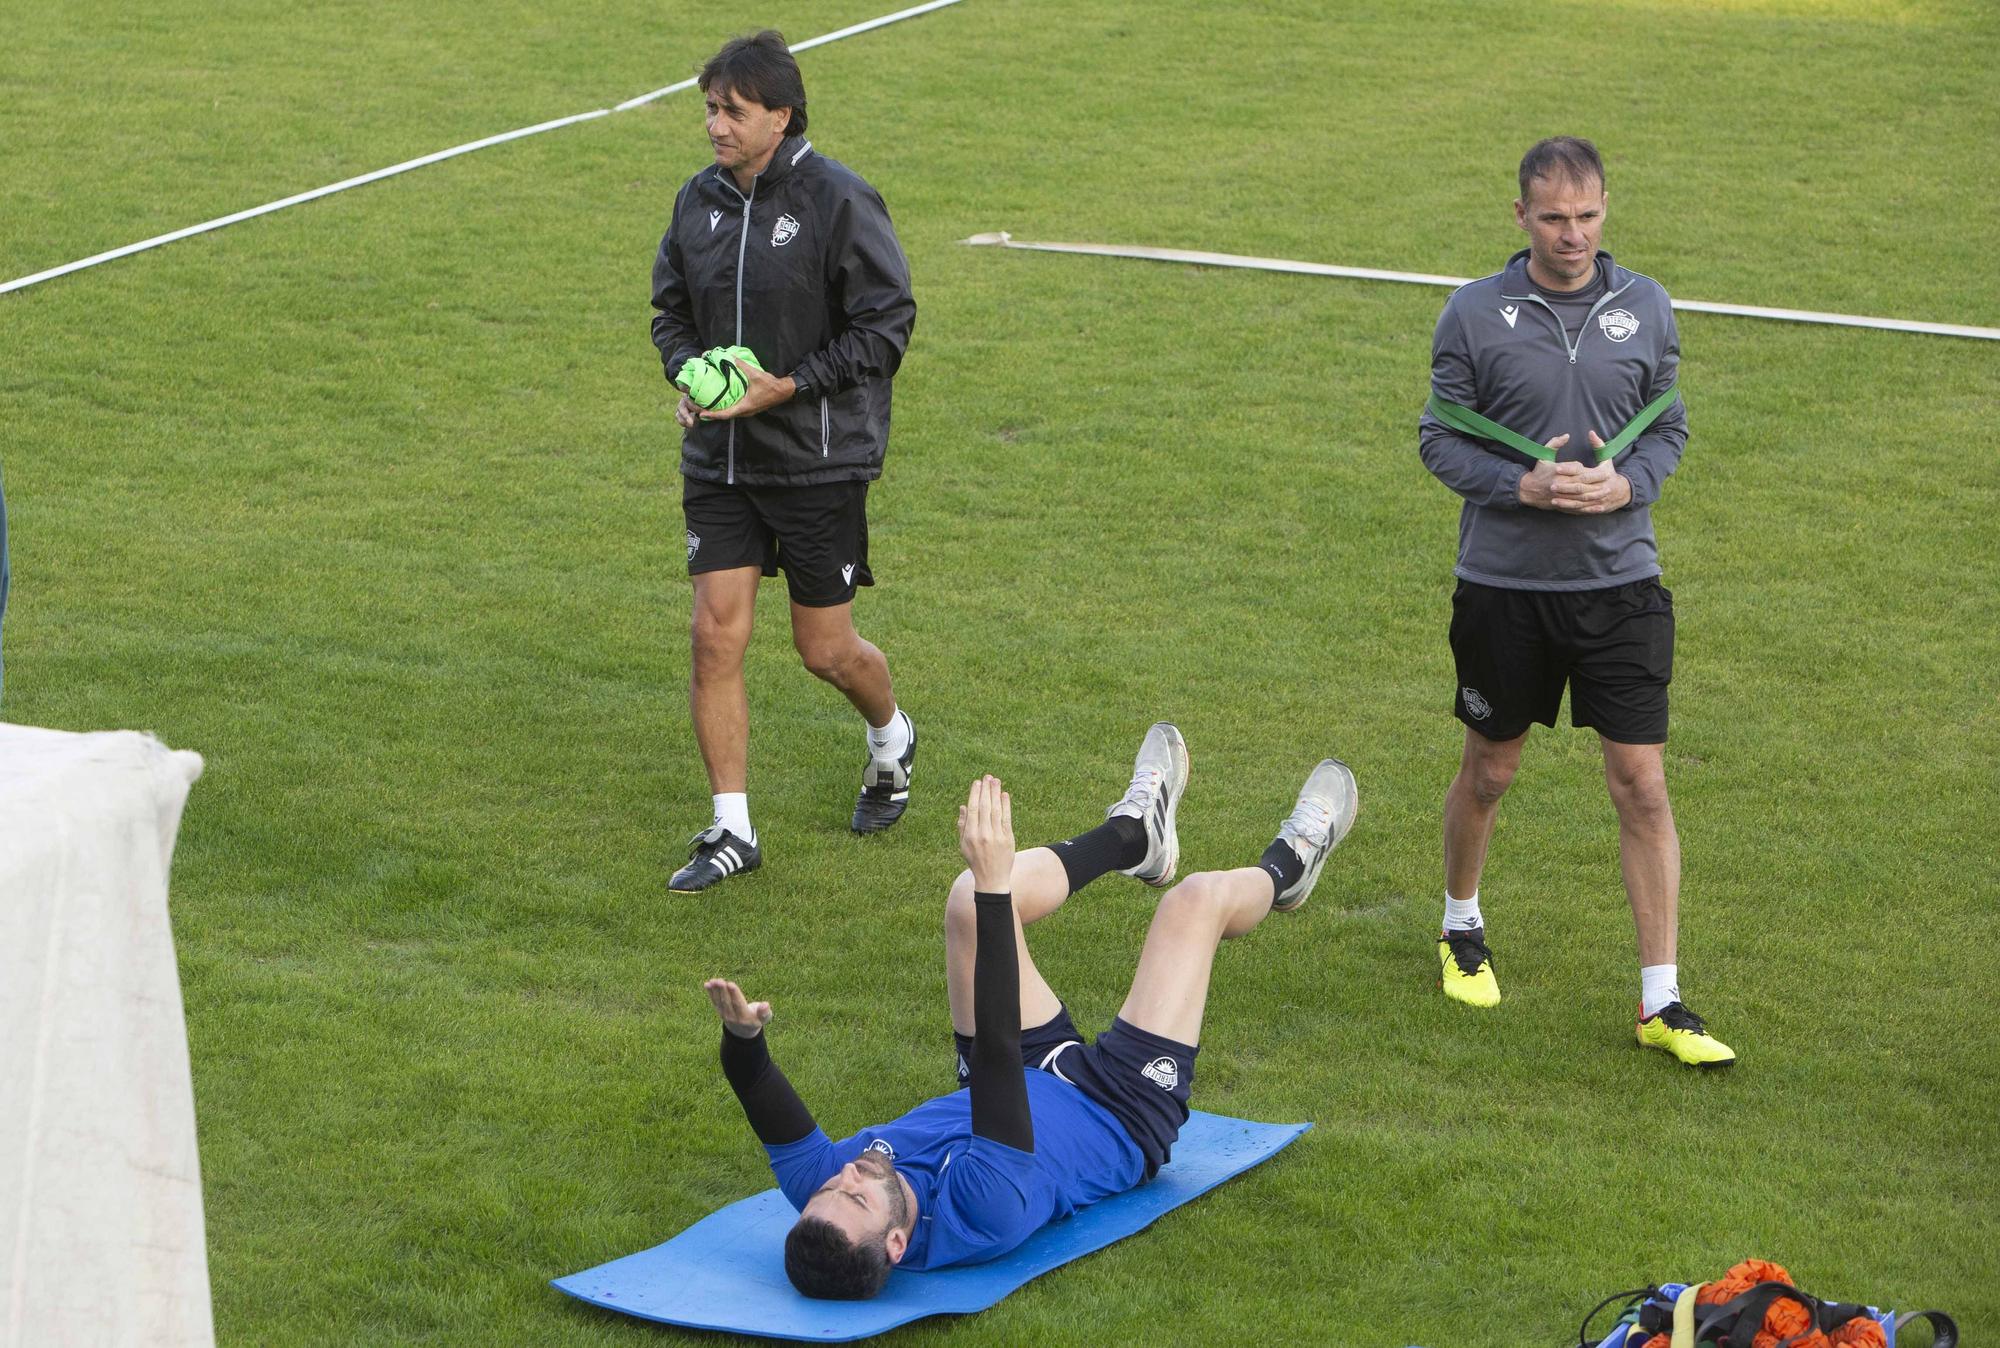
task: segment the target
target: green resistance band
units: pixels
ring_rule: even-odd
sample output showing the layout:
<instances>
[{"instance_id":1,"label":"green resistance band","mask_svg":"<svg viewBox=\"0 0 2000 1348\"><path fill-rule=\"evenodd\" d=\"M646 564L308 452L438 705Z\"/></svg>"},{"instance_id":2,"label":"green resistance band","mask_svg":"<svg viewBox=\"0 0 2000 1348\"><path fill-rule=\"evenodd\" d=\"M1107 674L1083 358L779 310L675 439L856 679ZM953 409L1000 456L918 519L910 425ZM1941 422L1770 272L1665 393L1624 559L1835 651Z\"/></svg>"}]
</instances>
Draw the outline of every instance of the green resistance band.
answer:
<instances>
[{"instance_id":1,"label":"green resistance band","mask_svg":"<svg viewBox=\"0 0 2000 1348\"><path fill-rule=\"evenodd\" d=\"M1555 451L1485 417L1470 408L1443 399L1433 394L1426 409L1442 423L1463 434L1500 443L1538 460L1555 461ZM1676 385L1670 387L1641 410L1639 414L1596 452L1596 461L1604 462L1625 451L1679 397Z\"/></svg>"}]
</instances>

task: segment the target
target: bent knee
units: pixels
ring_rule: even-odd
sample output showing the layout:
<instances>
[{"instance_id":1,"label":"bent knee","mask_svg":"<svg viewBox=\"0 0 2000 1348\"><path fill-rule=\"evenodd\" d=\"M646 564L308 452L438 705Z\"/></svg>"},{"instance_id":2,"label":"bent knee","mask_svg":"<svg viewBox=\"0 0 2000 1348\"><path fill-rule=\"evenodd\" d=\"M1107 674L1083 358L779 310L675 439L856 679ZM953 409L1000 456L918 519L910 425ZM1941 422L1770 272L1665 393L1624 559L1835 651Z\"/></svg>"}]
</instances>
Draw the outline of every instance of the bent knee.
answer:
<instances>
[{"instance_id":1,"label":"bent knee","mask_svg":"<svg viewBox=\"0 0 2000 1348\"><path fill-rule=\"evenodd\" d=\"M976 890L971 871L967 869L961 871L952 883L946 902L946 919L947 931L968 935L976 928L976 909L975 896Z\"/></svg>"},{"instance_id":2,"label":"bent knee","mask_svg":"<svg viewBox=\"0 0 2000 1348\"><path fill-rule=\"evenodd\" d=\"M837 683L850 665L854 653L852 641L830 641L815 639L795 642L795 647L805 668L818 679Z\"/></svg>"},{"instance_id":3,"label":"bent knee","mask_svg":"<svg viewBox=\"0 0 2000 1348\"><path fill-rule=\"evenodd\" d=\"M1226 895L1212 872L1197 872L1184 878L1163 896L1157 905L1155 921L1196 923L1213 921L1226 908Z\"/></svg>"}]
</instances>

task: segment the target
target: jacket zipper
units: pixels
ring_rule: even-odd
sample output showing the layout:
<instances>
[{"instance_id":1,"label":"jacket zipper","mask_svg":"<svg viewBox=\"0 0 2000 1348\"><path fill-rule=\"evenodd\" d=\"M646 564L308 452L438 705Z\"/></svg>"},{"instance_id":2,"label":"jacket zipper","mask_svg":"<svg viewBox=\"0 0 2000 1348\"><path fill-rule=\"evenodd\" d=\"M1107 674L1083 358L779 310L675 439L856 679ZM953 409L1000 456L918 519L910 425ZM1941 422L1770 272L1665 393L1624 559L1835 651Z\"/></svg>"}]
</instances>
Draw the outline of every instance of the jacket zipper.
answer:
<instances>
[{"instance_id":1,"label":"jacket zipper","mask_svg":"<svg viewBox=\"0 0 2000 1348\"><path fill-rule=\"evenodd\" d=\"M820 399L822 446L822 455L823 459L830 457L829 417L828 400L823 395Z\"/></svg>"},{"instance_id":2,"label":"jacket zipper","mask_svg":"<svg viewBox=\"0 0 2000 1348\"><path fill-rule=\"evenodd\" d=\"M1609 291L1598 300L1587 313L1584 323L1580 327L1577 342L1571 345L1560 314L1538 294L1531 292L1525 295L1507 295L1503 290L1501 298L1536 303L1550 313L1565 347L1570 365L1576 365L1581 341L1589 323L1605 305L1619 297L1633 283L1629 282L1614 291Z\"/></svg>"},{"instance_id":3,"label":"jacket zipper","mask_svg":"<svg viewBox=\"0 0 2000 1348\"><path fill-rule=\"evenodd\" d=\"M740 345L742 341L743 277L747 248L748 230L756 183L754 178L749 195L737 192L743 201L742 222L739 237L739 252L735 291L735 330L734 343ZM728 440L726 481L733 486L734 480L734 459L736 428L733 418L728 426ZM718 181L725 180L718 169ZM732 192L736 190L733 184L728 184Z\"/></svg>"}]
</instances>

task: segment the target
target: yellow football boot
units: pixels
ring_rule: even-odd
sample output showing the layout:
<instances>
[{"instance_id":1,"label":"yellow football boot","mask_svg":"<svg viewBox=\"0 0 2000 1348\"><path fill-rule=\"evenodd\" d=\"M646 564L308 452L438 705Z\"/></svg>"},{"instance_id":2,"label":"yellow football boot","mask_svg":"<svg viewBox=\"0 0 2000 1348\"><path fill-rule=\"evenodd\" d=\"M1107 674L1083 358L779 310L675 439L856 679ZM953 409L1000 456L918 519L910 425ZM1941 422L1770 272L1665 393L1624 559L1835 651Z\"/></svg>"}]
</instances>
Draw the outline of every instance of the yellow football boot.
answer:
<instances>
[{"instance_id":1,"label":"yellow football boot","mask_svg":"<svg viewBox=\"0 0 2000 1348\"><path fill-rule=\"evenodd\" d=\"M1492 953L1484 941L1484 932L1482 927L1464 931L1449 931L1441 933L1437 946L1442 968L1440 984L1447 997L1468 1005L1485 1008L1497 1006L1502 999L1492 967Z\"/></svg>"},{"instance_id":2,"label":"yellow football boot","mask_svg":"<svg viewBox=\"0 0 2000 1348\"><path fill-rule=\"evenodd\" d=\"M1679 1001L1674 1001L1650 1018L1639 1020L1635 1031L1640 1045L1668 1052L1684 1064L1704 1068L1728 1067L1734 1063L1736 1055L1732 1049L1708 1033L1702 1019Z\"/></svg>"}]
</instances>

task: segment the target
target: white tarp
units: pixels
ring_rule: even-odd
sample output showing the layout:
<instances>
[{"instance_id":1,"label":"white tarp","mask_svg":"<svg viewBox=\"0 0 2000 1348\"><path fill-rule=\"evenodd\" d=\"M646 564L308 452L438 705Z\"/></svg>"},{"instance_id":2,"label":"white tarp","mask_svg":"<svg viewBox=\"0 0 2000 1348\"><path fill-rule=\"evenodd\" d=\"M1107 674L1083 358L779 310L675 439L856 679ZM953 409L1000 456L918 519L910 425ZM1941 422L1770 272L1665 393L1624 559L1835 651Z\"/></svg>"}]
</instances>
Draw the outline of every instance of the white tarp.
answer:
<instances>
[{"instance_id":1,"label":"white tarp","mask_svg":"<svg viewBox=\"0 0 2000 1348\"><path fill-rule=\"evenodd\" d=\"M212 1345L213 1331L187 1036L167 908L168 872L183 806L203 761L136 732L76 734L0 724L0 1346Z\"/></svg>"}]
</instances>

